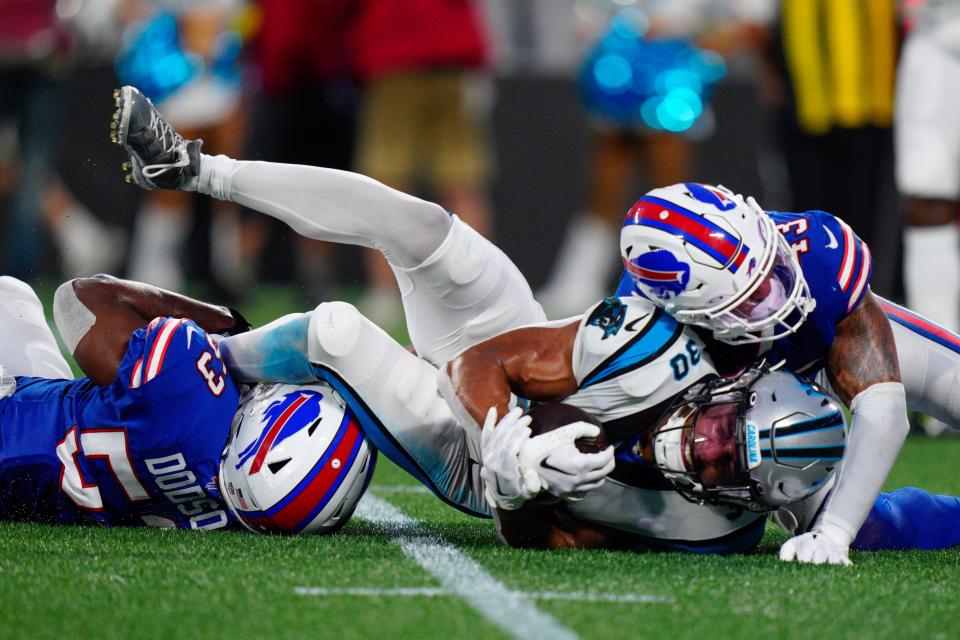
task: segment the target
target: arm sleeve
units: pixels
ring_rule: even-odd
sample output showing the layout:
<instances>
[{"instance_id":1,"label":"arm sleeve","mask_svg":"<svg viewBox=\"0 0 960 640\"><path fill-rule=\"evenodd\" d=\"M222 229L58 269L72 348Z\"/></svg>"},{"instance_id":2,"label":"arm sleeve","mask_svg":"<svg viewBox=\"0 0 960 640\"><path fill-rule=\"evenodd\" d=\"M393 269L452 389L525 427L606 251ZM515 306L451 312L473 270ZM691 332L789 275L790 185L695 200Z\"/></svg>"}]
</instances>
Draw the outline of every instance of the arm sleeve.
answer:
<instances>
[{"instance_id":1,"label":"arm sleeve","mask_svg":"<svg viewBox=\"0 0 960 640\"><path fill-rule=\"evenodd\" d=\"M298 313L284 316L258 329L225 338L220 341L219 346L225 362L234 379L244 382L270 382L305 383L316 379L308 354L307 338L311 313Z\"/></svg>"},{"instance_id":2,"label":"arm sleeve","mask_svg":"<svg viewBox=\"0 0 960 640\"><path fill-rule=\"evenodd\" d=\"M836 542L849 546L853 541L869 513L898 454L909 429L907 420L905 392L902 383L885 382L870 386L855 397L851 404L853 418L844 459L833 491L813 530L823 532Z\"/></svg>"}]
</instances>

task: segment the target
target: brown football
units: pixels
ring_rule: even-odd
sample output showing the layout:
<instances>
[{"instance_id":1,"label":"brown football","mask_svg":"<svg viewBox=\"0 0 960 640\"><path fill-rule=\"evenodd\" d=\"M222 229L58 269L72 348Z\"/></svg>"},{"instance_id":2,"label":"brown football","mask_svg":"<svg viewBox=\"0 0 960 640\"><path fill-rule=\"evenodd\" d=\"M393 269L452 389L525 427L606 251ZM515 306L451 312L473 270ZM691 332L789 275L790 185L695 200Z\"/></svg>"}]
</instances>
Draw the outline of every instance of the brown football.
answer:
<instances>
[{"instance_id":1,"label":"brown football","mask_svg":"<svg viewBox=\"0 0 960 640\"><path fill-rule=\"evenodd\" d=\"M581 437L574 442L581 453L596 453L604 449L608 446L601 424L598 420L586 412L576 407L561 403L548 403L538 405L531 409L528 414L532 419L530 425L533 436L548 432L574 422L581 421L601 426L600 434L595 437Z\"/></svg>"}]
</instances>

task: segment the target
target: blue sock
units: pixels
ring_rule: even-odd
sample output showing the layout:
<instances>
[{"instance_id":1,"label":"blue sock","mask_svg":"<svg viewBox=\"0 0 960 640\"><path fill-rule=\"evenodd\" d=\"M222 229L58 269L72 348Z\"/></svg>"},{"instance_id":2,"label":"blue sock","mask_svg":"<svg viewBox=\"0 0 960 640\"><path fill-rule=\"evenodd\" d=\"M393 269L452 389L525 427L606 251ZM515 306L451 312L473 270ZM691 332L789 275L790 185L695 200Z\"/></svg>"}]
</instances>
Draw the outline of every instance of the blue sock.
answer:
<instances>
[{"instance_id":1,"label":"blue sock","mask_svg":"<svg viewBox=\"0 0 960 640\"><path fill-rule=\"evenodd\" d=\"M852 549L869 551L918 549L923 550L945 549L960 544L960 498L952 496L933 495L912 486L880 495L852 545Z\"/></svg>"}]
</instances>

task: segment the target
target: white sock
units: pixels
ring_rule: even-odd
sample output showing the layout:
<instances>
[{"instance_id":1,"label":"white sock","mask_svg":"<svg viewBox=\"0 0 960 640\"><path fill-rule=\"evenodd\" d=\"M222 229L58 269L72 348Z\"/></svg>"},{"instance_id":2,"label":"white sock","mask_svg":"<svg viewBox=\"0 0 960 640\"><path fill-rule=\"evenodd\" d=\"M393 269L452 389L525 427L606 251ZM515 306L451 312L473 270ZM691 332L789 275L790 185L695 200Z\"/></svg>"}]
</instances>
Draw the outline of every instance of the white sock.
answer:
<instances>
[{"instance_id":1,"label":"white sock","mask_svg":"<svg viewBox=\"0 0 960 640\"><path fill-rule=\"evenodd\" d=\"M428 258L444 241L452 223L446 211L441 207L390 188L368 177L350 172L311 166L253 161L238 161L222 156L202 155L197 190L218 199L232 201L283 221L301 235L315 239L379 249L393 265L412 269Z\"/></svg>"},{"instance_id":2,"label":"white sock","mask_svg":"<svg viewBox=\"0 0 960 640\"><path fill-rule=\"evenodd\" d=\"M180 262L183 245L189 230L189 217L178 211L156 204L147 204L138 212L132 242L129 272L131 278L166 289L177 290L182 288L184 278Z\"/></svg>"},{"instance_id":3,"label":"white sock","mask_svg":"<svg viewBox=\"0 0 960 640\"><path fill-rule=\"evenodd\" d=\"M954 224L933 226L907 226L904 231L904 273L907 307L954 332L960 327L960 233Z\"/></svg>"},{"instance_id":4,"label":"white sock","mask_svg":"<svg viewBox=\"0 0 960 640\"><path fill-rule=\"evenodd\" d=\"M230 200L233 176L240 166L239 162L224 155L213 156L201 154L197 191L220 200Z\"/></svg>"}]
</instances>

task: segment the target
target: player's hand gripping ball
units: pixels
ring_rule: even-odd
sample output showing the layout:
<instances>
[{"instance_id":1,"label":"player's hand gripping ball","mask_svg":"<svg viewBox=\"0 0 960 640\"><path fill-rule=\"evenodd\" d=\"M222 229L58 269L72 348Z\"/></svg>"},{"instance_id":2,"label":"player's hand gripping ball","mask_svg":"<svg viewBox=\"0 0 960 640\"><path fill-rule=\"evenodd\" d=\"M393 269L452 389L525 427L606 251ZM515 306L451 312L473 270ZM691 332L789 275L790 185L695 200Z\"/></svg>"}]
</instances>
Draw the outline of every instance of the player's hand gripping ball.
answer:
<instances>
[{"instance_id":1,"label":"player's hand gripping ball","mask_svg":"<svg viewBox=\"0 0 960 640\"><path fill-rule=\"evenodd\" d=\"M520 451L519 461L521 468L534 469L541 480L544 492L536 499L540 502L562 499L575 501L583 498L586 493L601 486L614 467L613 447L608 446L602 427L597 420L579 408L560 403L538 405L528 413L532 435Z\"/></svg>"}]
</instances>

